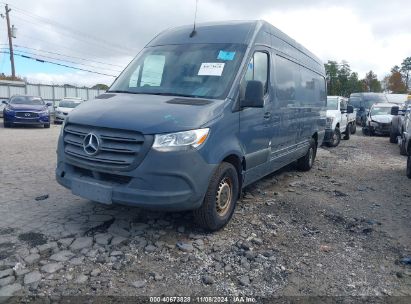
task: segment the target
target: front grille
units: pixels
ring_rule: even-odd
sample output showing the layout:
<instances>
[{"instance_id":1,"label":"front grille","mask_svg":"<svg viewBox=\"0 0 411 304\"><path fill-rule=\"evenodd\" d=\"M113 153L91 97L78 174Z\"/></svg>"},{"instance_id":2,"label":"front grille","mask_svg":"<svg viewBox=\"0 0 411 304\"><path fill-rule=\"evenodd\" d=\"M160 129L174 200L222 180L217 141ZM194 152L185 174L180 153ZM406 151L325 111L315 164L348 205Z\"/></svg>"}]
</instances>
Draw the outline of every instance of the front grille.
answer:
<instances>
[{"instance_id":1,"label":"front grille","mask_svg":"<svg viewBox=\"0 0 411 304\"><path fill-rule=\"evenodd\" d=\"M91 170L75 166L73 166L73 168L74 172L75 172L81 176L92 178L103 181L120 184L126 184L130 182L131 181L131 177L130 176L120 175L108 173L92 171Z\"/></svg>"},{"instance_id":2,"label":"front grille","mask_svg":"<svg viewBox=\"0 0 411 304\"><path fill-rule=\"evenodd\" d=\"M88 168L93 169L110 170L114 169L119 170L129 170L135 168L143 159L152 143L152 137L144 135L138 132L126 130L89 126L87 125L73 124L68 123L64 129L64 150L67 157L74 165L79 164ZM99 150L96 155L89 155L84 151L83 142L85 138L89 133L93 133L99 138L100 144Z\"/></svg>"},{"instance_id":3,"label":"front grille","mask_svg":"<svg viewBox=\"0 0 411 304\"><path fill-rule=\"evenodd\" d=\"M39 117L38 113L32 112L16 112L15 116L17 117L24 118L35 118Z\"/></svg>"}]
</instances>

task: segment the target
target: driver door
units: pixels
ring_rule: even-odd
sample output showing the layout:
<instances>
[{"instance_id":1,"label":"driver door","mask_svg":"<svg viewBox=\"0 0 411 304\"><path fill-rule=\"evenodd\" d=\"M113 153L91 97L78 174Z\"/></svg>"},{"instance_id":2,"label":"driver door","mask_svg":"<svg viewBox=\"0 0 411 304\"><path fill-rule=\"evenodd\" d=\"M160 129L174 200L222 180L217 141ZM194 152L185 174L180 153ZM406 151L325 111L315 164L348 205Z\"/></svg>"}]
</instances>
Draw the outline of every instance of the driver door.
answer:
<instances>
[{"instance_id":1,"label":"driver door","mask_svg":"<svg viewBox=\"0 0 411 304\"><path fill-rule=\"evenodd\" d=\"M267 174L270 149L270 136L271 108L272 104L270 100L270 55L267 49L256 49L248 64L247 70L240 84L240 103L244 99L246 86L249 80L257 80L262 82L264 87L264 106L261 108L243 108L240 112L240 140L243 146L245 153L246 167L245 184L249 184Z\"/></svg>"}]
</instances>

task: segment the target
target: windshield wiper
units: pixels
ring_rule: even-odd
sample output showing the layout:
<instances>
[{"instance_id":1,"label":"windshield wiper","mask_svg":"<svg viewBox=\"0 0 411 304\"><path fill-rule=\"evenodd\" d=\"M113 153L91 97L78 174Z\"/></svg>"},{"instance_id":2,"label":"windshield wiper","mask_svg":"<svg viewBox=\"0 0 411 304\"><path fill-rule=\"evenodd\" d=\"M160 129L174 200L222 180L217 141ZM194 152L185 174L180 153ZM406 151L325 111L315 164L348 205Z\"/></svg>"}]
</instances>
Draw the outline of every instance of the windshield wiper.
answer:
<instances>
[{"instance_id":1,"label":"windshield wiper","mask_svg":"<svg viewBox=\"0 0 411 304\"><path fill-rule=\"evenodd\" d=\"M138 92L134 92L122 90L109 90L111 91L107 91L107 93L120 93L135 94L146 94L144 93Z\"/></svg>"},{"instance_id":2,"label":"windshield wiper","mask_svg":"<svg viewBox=\"0 0 411 304\"><path fill-rule=\"evenodd\" d=\"M199 96L185 94L173 93L145 93L151 95L169 96L173 96L186 97L196 98Z\"/></svg>"},{"instance_id":3,"label":"windshield wiper","mask_svg":"<svg viewBox=\"0 0 411 304\"><path fill-rule=\"evenodd\" d=\"M166 96L173 96L186 97L197 98L202 96L200 96L193 95L174 93L164 93L158 92L160 93L150 92L134 92L122 90L109 90L111 91L107 91L107 93L118 93L137 94L153 95Z\"/></svg>"}]
</instances>

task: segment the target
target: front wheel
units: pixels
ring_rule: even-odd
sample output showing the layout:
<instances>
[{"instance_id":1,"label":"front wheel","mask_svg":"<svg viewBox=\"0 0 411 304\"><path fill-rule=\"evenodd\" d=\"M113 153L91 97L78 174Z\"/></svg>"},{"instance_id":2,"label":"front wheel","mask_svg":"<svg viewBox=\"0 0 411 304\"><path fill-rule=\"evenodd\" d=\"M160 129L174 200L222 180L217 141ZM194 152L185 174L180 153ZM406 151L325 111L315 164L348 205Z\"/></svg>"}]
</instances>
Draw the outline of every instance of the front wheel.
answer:
<instances>
[{"instance_id":1,"label":"front wheel","mask_svg":"<svg viewBox=\"0 0 411 304\"><path fill-rule=\"evenodd\" d=\"M411 155L408 155L407 162L407 166L406 173L407 177L411 179Z\"/></svg>"},{"instance_id":2,"label":"front wheel","mask_svg":"<svg viewBox=\"0 0 411 304\"><path fill-rule=\"evenodd\" d=\"M215 231L219 230L227 224L233 215L240 189L239 188L239 182L237 170L232 164L223 162L217 169L213 175L210 182L203 202L201 207L193 211L195 220L199 225L208 230Z\"/></svg>"},{"instance_id":3,"label":"front wheel","mask_svg":"<svg viewBox=\"0 0 411 304\"><path fill-rule=\"evenodd\" d=\"M50 128L50 123L46 124L44 124L44 128Z\"/></svg>"},{"instance_id":4,"label":"front wheel","mask_svg":"<svg viewBox=\"0 0 411 304\"><path fill-rule=\"evenodd\" d=\"M405 156L406 155L407 155L405 143L405 139L402 137L401 143L400 146L400 154Z\"/></svg>"},{"instance_id":5,"label":"front wheel","mask_svg":"<svg viewBox=\"0 0 411 304\"><path fill-rule=\"evenodd\" d=\"M339 128L337 126L334 131L332 136L331 141L329 144L330 147L337 147L339 144L341 140L341 133Z\"/></svg>"},{"instance_id":6,"label":"front wheel","mask_svg":"<svg viewBox=\"0 0 411 304\"><path fill-rule=\"evenodd\" d=\"M4 128L10 128L12 126L11 123L10 123L3 121Z\"/></svg>"},{"instance_id":7,"label":"front wheel","mask_svg":"<svg viewBox=\"0 0 411 304\"><path fill-rule=\"evenodd\" d=\"M297 169L301 171L309 171L312 167L314 163L316 155L317 150L317 146L315 141L313 140L315 139L311 139L309 149L306 154L297 161Z\"/></svg>"}]
</instances>

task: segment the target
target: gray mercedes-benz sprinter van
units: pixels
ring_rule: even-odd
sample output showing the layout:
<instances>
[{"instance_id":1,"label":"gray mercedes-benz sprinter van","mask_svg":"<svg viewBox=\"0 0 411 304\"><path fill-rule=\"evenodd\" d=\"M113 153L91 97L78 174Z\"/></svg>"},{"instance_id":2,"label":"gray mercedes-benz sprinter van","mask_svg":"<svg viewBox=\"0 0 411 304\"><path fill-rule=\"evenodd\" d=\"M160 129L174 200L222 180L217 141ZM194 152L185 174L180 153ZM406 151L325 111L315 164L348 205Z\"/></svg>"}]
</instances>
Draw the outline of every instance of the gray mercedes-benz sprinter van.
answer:
<instances>
[{"instance_id":1,"label":"gray mercedes-benz sprinter van","mask_svg":"<svg viewBox=\"0 0 411 304\"><path fill-rule=\"evenodd\" d=\"M77 107L65 120L58 143L56 178L60 184L70 189L73 194L105 204L119 203L160 210L193 210L197 223L210 230L220 229L230 220L242 188L296 160L299 169L308 170L312 167L318 146L323 141L325 124L326 88L324 67L321 61L305 48L265 21L245 21L224 23L198 24L195 31L189 25L161 32L144 48L115 81L106 93Z\"/></svg>"}]
</instances>

